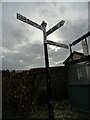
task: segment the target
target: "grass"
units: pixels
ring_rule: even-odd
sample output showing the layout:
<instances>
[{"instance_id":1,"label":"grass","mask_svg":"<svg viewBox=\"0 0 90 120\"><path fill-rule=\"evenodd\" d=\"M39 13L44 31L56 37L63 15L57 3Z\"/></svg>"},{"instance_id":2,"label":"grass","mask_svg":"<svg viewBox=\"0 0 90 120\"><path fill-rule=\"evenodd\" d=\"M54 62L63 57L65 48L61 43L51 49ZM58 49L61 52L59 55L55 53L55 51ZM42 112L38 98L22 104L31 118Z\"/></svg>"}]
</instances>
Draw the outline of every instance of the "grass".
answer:
<instances>
[{"instance_id":1,"label":"grass","mask_svg":"<svg viewBox=\"0 0 90 120\"><path fill-rule=\"evenodd\" d=\"M58 102L54 101L54 117L57 119L66 120L67 119L74 120L72 119L77 120L81 119L84 120L89 120L90 116L89 113L82 112L78 111L75 109L73 108L72 110L71 108L68 100L63 100L65 101ZM31 118L36 118L36 120L37 120L38 117L39 120L43 118L44 120L44 118L48 118L48 117L47 104L46 106L42 106L37 108L37 109L33 111L31 115L29 113L27 114L28 113L22 114L22 117L20 116L17 115L19 114L13 114L14 116L13 115L12 117L12 113L10 113L7 115L5 116L9 116L5 118L7 118L11 116L12 119L15 120L19 118L22 118L22 119L25 118L24 120L27 118L29 120L30 119L31 120Z\"/></svg>"},{"instance_id":2,"label":"grass","mask_svg":"<svg viewBox=\"0 0 90 120\"><path fill-rule=\"evenodd\" d=\"M89 113L79 111L74 108L72 110L71 108L68 100L63 100L65 101L58 102L54 102L54 117L62 120L67 119L72 119L70 120L75 119L81 119L85 120L90 118L90 117ZM48 118L48 113L46 107L41 107L35 112L33 112L32 117L33 118Z\"/></svg>"},{"instance_id":3,"label":"grass","mask_svg":"<svg viewBox=\"0 0 90 120\"><path fill-rule=\"evenodd\" d=\"M67 101L62 101L58 103L56 102L54 107L55 111L54 109L55 118L59 118L64 119L68 118L69 119L86 119L90 118L89 115L90 117L89 113L82 112L75 109L76 108L71 108L70 103L69 105L69 101L65 100Z\"/></svg>"}]
</instances>

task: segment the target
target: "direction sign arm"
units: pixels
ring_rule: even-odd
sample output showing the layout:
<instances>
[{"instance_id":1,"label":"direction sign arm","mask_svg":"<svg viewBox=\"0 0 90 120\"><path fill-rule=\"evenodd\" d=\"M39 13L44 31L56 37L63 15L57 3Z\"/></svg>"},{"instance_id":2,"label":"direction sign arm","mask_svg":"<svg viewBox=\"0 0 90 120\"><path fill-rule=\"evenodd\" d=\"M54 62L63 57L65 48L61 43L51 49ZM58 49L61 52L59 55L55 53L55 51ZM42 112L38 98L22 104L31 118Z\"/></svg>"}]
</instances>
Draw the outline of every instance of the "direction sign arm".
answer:
<instances>
[{"instance_id":1,"label":"direction sign arm","mask_svg":"<svg viewBox=\"0 0 90 120\"><path fill-rule=\"evenodd\" d=\"M55 42L48 40L47 39L47 44L55 46L64 48L68 49L68 45L56 42Z\"/></svg>"},{"instance_id":2,"label":"direction sign arm","mask_svg":"<svg viewBox=\"0 0 90 120\"><path fill-rule=\"evenodd\" d=\"M17 19L18 19L28 24L41 30L43 30L43 27L35 22L31 20L30 20L24 16L20 15L22 14L17 13Z\"/></svg>"},{"instance_id":3,"label":"direction sign arm","mask_svg":"<svg viewBox=\"0 0 90 120\"><path fill-rule=\"evenodd\" d=\"M61 21L53 27L46 32L47 36L56 30L63 26L65 22L63 19L62 21Z\"/></svg>"}]
</instances>

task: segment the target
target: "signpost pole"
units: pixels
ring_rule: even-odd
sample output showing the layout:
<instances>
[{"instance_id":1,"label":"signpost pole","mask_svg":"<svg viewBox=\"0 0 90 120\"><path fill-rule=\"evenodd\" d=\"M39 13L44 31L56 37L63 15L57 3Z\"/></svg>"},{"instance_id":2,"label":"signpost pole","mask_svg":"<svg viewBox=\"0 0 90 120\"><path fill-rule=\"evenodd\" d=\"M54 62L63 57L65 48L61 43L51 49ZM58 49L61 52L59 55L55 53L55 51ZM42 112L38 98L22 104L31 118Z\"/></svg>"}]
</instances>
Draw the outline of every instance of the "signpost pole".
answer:
<instances>
[{"instance_id":1,"label":"signpost pole","mask_svg":"<svg viewBox=\"0 0 90 120\"><path fill-rule=\"evenodd\" d=\"M43 32L44 46L45 58L46 72L47 86L47 96L48 102L47 100L48 104L48 108L49 120L54 120L54 115L52 101L52 92L50 78L50 71L49 64L48 55L47 42L46 28L47 23L43 21L41 25L43 26Z\"/></svg>"},{"instance_id":2,"label":"signpost pole","mask_svg":"<svg viewBox=\"0 0 90 120\"><path fill-rule=\"evenodd\" d=\"M47 44L54 45L60 47L62 47L68 49L68 46L64 44L57 43L52 41L48 41L50 40L47 41L47 37L49 35L53 32L55 31L64 25L65 21L63 20L61 21L49 30L46 32L46 26L47 24L44 20L41 25L40 25L35 22L31 20L30 20L24 16L20 15L22 14L17 13L17 19L22 21L23 22L24 22L30 25L39 29L43 31L44 46L45 58L46 72L47 87L47 97L48 101L46 102L48 102L48 106L49 120L54 120L54 111L52 101L52 91L51 87L50 74L49 62L48 57L48 53Z\"/></svg>"}]
</instances>

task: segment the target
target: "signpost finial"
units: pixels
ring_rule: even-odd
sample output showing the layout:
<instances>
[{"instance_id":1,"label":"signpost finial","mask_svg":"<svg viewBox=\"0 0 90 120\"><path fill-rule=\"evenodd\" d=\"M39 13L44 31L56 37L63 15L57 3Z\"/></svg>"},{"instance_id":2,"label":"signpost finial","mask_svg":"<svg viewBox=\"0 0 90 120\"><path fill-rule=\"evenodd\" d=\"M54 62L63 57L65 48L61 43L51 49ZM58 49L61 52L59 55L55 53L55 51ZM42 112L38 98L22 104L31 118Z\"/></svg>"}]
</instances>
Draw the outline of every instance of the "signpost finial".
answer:
<instances>
[{"instance_id":1,"label":"signpost finial","mask_svg":"<svg viewBox=\"0 0 90 120\"><path fill-rule=\"evenodd\" d=\"M42 26L46 27L47 23L43 20L41 24L41 26Z\"/></svg>"}]
</instances>

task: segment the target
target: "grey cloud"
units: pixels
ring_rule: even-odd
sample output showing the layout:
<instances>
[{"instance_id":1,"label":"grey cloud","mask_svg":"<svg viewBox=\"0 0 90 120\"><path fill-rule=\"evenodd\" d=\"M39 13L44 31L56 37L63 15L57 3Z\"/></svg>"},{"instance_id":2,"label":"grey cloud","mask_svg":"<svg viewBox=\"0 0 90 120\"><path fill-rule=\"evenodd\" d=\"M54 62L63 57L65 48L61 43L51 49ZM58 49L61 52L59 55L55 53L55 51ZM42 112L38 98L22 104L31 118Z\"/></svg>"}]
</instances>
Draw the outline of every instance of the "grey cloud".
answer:
<instances>
[{"instance_id":1,"label":"grey cloud","mask_svg":"<svg viewBox=\"0 0 90 120\"><path fill-rule=\"evenodd\" d=\"M10 69L8 70L19 69L17 68L22 69L26 69L26 64L23 64L18 61L14 61L11 59L3 59L2 64L2 69Z\"/></svg>"},{"instance_id":2,"label":"grey cloud","mask_svg":"<svg viewBox=\"0 0 90 120\"><path fill-rule=\"evenodd\" d=\"M78 22L76 21L74 22L77 22L72 24L70 21L67 21L66 25L61 29L63 30L58 30L56 33L57 37L60 38L60 37L63 38L64 41L61 41L66 44L67 44L71 43L80 37L87 32L89 31L87 31L88 29L88 25L87 20L82 20ZM66 58L67 57L69 56L69 50L59 49L58 51L52 50L50 50L49 54L50 58L53 58L53 61L57 61L62 60L63 62ZM83 48L82 47L81 43L76 44L78 45L72 47L73 50L79 51Z\"/></svg>"},{"instance_id":3,"label":"grey cloud","mask_svg":"<svg viewBox=\"0 0 90 120\"><path fill-rule=\"evenodd\" d=\"M39 57L38 59L38 56L35 60L34 58L33 61L31 65L34 67L44 67L45 65L44 57Z\"/></svg>"},{"instance_id":4,"label":"grey cloud","mask_svg":"<svg viewBox=\"0 0 90 120\"><path fill-rule=\"evenodd\" d=\"M49 50L49 58L53 58L52 59L53 62L64 61L66 58L67 57L69 56L69 50L62 48L58 49L57 51L53 50Z\"/></svg>"},{"instance_id":5,"label":"grey cloud","mask_svg":"<svg viewBox=\"0 0 90 120\"><path fill-rule=\"evenodd\" d=\"M14 1L10 0L3 0L3 2L62 2L62 0L42 0L44 1L40 0L12 0ZM87 0L63 0L63 2L87 2Z\"/></svg>"},{"instance_id":6,"label":"grey cloud","mask_svg":"<svg viewBox=\"0 0 90 120\"><path fill-rule=\"evenodd\" d=\"M40 43L35 43L33 44L29 44L25 46L18 48L18 49L21 53L25 53L27 55L31 55L32 54L37 56L38 55L43 55L43 45Z\"/></svg>"},{"instance_id":7,"label":"grey cloud","mask_svg":"<svg viewBox=\"0 0 90 120\"><path fill-rule=\"evenodd\" d=\"M20 69L26 69L26 66L30 67L29 66L35 67L38 66L36 67L44 66L43 50L43 46L40 44L34 44L36 45L33 44L32 46L28 45L26 47L24 46L23 48L19 49L19 53L13 53L15 52L4 54L6 53L2 54L6 57L3 57L3 63L2 61L3 69L7 68L12 69L14 67L16 70L19 66ZM13 63L14 61L14 65Z\"/></svg>"},{"instance_id":8,"label":"grey cloud","mask_svg":"<svg viewBox=\"0 0 90 120\"><path fill-rule=\"evenodd\" d=\"M88 21L86 18L85 20L81 19L79 22L79 20L74 22L74 23L69 22L71 21L66 21L66 25L61 29L63 30L59 30L57 33L57 36L61 37L60 36L60 35L63 36L63 40L64 39L66 43L72 42L77 39L79 38L77 37L79 37L86 33L87 31L88 33Z\"/></svg>"},{"instance_id":9,"label":"grey cloud","mask_svg":"<svg viewBox=\"0 0 90 120\"><path fill-rule=\"evenodd\" d=\"M67 44L69 44L76 40L83 35L88 32L88 24L87 19L81 19L79 22L79 20L74 22L74 23L69 22L71 21L65 21L67 22L65 26L63 27L61 31L59 31L61 30L57 31L57 37L61 38L60 37L62 38L63 35L63 42ZM80 50L81 49L81 45L79 44L78 44L74 47L76 51L77 50Z\"/></svg>"},{"instance_id":10,"label":"grey cloud","mask_svg":"<svg viewBox=\"0 0 90 120\"><path fill-rule=\"evenodd\" d=\"M21 60L19 56L19 59L16 59L17 55L14 60L13 56L10 57L9 55L9 58L6 58L6 57L1 60L3 60L2 63L2 68L5 69L11 69L9 70L14 69L26 69L26 68L30 69L29 66L32 67L39 67L44 66L43 58L38 58L34 56L32 56L32 55L27 57L27 56L22 55Z\"/></svg>"},{"instance_id":11,"label":"grey cloud","mask_svg":"<svg viewBox=\"0 0 90 120\"><path fill-rule=\"evenodd\" d=\"M10 26L12 25L8 23L7 22L5 26L5 23L2 23L3 27L2 28L2 37L3 35L2 42L2 46L7 47L5 48L13 49L15 45L20 44L24 41L27 42L29 38L28 39L27 34L29 34L29 35L34 33L31 32L30 34L30 30L29 32L27 28L26 30L24 26L24 30L22 26L21 27L19 26L15 27L14 25Z\"/></svg>"},{"instance_id":12,"label":"grey cloud","mask_svg":"<svg viewBox=\"0 0 90 120\"><path fill-rule=\"evenodd\" d=\"M41 42L42 37L39 37L42 35L38 31L31 27L29 28L27 25L16 19L16 13L18 12L33 20L40 24L43 21L41 20L45 20L48 23L47 28L48 29L50 28L62 19L65 19L66 21L65 25L54 33L55 35L55 39L59 38L61 39L62 37L62 42L68 44L82 35L86 32L88 28L86 27L88 26L86 14L87 14L86 4L82 3L57 3L45 3L41 2L39 3L34 2L30 3L25 3L21 2L23 3L4 3L3 6L3 24L2 22L3 28L3 48L7 48L5 49L12 51L9 53L7 52L2 54L4 55L3 59L3 69L7 68L12 69L26 69L30 67L28 66L35 67L44 66L44 51L43 46ZM61 49L56 51L49 48L49 58L51 58L52 62L52 64L59 63L59 61L63 61L68 56L69 52L68 50ZM78 47L76 48L79 50L82 48ZM75 19L75 20L72 18L73 16ZM13 52L16 51L17 51L17 53ZM82 17L85 16L85 18Z\"/></svg>"},{"instance_id":13,"label":"grey cloud","mask_svg":"<svg viewBox=\"0 0 90 120\"><path fill-rule=\"evenodd\" d=\"M88 4L88 29L90 32L90 1ZM88 41L89 47L89 51L90 49L90 37L89 35Z\"/></svg>"}]
</instances>

